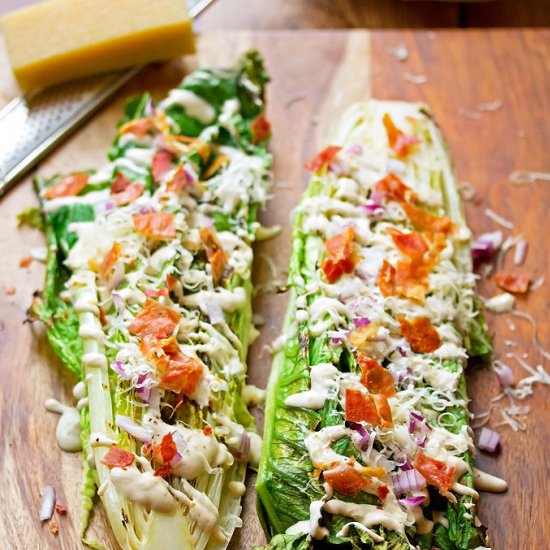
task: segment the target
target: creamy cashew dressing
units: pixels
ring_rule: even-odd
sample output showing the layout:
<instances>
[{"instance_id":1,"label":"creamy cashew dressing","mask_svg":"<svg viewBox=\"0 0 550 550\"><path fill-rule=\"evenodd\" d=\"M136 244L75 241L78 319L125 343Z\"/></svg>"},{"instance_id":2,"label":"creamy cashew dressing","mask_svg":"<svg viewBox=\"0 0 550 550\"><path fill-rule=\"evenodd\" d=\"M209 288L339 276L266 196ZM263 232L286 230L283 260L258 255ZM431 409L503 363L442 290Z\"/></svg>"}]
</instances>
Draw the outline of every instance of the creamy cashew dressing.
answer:
<instances>
[{"instance_id":1,"label":"creamy cashew dressing","mask_svg":"<svg viewBox=\"0 0 550 550\"><path fill-rule=\"evenodd\" d=\"M168 97L159 104L159 107L164 110L171 106L180 106L183 108L187 115L198 120L204 124L209 124L213 122L216 115L216 111L207 101L190 91L182 89L174 89L169 92Z\"/></svg>"},{"instance_id":2,"label":"creamy cashew dressing","mask_svg":"<svg viewBox=\"0 0 550 550\"><path fill-rule=\"evenodd\" d=\"M60 415L57 424L55 434L57 443L60 449L69 452L79 452L82 448L80 433L80 412L74 407L70 407L62 404L57 400L50 398L45 401L44 406L49 412L53 412Z\"/></svg>"},{"instance_id":3,"label":"creamy cashew dressing","mask_svg":"<svg viewBox=\"0 0 550 550\"><path fill-rule=\"evenodd\" d=\"M291 395L285 399L285 405L293 407L304 407L314 409L319 409L323 407L330 394L336 394L338 387L338 378L339 372L337 368L330 363L322 363L320 364L311 366L310 374L311 384L311 389L305 392Z\"/></svg>"}]
</instances>

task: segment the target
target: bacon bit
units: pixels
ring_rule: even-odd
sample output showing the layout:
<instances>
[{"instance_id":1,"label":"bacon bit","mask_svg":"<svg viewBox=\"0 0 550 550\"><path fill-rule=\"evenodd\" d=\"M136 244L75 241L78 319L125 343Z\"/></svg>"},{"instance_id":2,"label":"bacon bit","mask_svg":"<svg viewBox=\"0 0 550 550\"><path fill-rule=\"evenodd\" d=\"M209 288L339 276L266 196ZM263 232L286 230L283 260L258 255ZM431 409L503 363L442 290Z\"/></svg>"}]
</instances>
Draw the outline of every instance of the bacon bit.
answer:
<instances>
[{"instance_id":1,"label":"bacon bit","mask_svg":"<svg viewBox=\"0 0 550 550\"><path fill-rule=\"evenodd\" d=\"M172 167L172 160L174 156L171 152L165 149L161 149L157 151L153 157L151 169L153 181L158 184L169 171Z\"/></svg>"},{"instance_id":2,"label":"bacon bit","mask_svg":"<svg viewBox=\"0 0 550 550\"><path fill-rule=\"evenodd\" d=\"M410 345L412 350L417 353L429 353L434 351L440 347L442 343L438 332L431 322L430 318L424 317L419 317L409 320L401 316L397 319L401 326L401 334L406 338Z\"/></svg>"},{"instance_id":3,"label":"bacon bit","mask_svg":"<svg viewBox=\"0 0 550 550\"><path fill-rule=\"evenodd\" d=\"M155 447L153 451L153 458L159 460L160 460L164 463L168 463L173 460L177 453L177 447L173 438L172 433L167 433L163 438L160 444Z\"/></svg>"},{"instance_id":4,"label":"bacon bit","mask_svg":"<svg viewBox=\"0 0 550 550\"><path fill-rule=\"evenodd\" d=\"M406 297L419 302L423 301L428 287L428 283L425 279L429 272L427 266L413 262L404 261L400 261L397 265L395 280L395 294Z\"/></svg>"},{"instance_id":5,"label":"bacon bit","mask_svg":"<svg viewBox=\"0 0 550 550\"><path fill-rule=\"evenodd\" d=\"M385 127L390 146L395 152L397 157L402 158L408 156L412 147L420 142L418 138L404 133L403 131L396 127L390 115L387 112L383 117L383 123Z\"/></svg>"},{"instance_id":6,"label":"bacon bit","mask_svg":"<svg viewBox=\"0 0 550 550\"><path fill-rule=\"evenodd\" d=\"M207 169L204 173L202 179L206 180L216 174L220 168L229 162L229 158L224 155L219 155L212 163Z\"/></svg>"},{"instance_id":7,"label":"bacon bit","mask_svg":"<svg viewBox=\"0 0 550 550\"><path fill-rule=\"evenodd\" d=\"M122 250L122 246L119 242L115 242L105 257L99 268L99 274L102 278L106 278L110 273L112 268L116 264L120 257Z\"/></svg>"},{"instance_id":8,"label":"bacon bit","mask_svg":"<svg viewBox=\"0 0 550 550\"><path fill-rule=\"evenodd\" d=\"M135 454L114 445L109 448L109 449L105 456L101 462L105 465L110 468L119 467L123 469L130 466L134 463L135 459Z\"/></svg>"},{"instance_id":9,"label":"bacon bit","mask_svg":"<svg viewBox=\"0 0 550 550\"><path fill-rule=\"evenodd\" d=\"M23 268L27 268L31 265L33 261L33 257L31 256L26 256L21 259L19 263L19 267Z\"/></svg>"},{"instance_id":10,"label":"bacon bit","mask_svg":"<svg viewBox=\"0 0 550 550\"><path fill-rule=\"evenodd\" d=\"M329 239L324 243L329 256L322 264L322 268L328 281L332 283L336 282L344 273L351 273L359 260L359 256L355 252L353 243L355 235L354 228L350 227L341 233Z\"/></svg>"},{"instance_id":11,"label":"bacon bit","mask_svg":"<svg viewBox=\"0 0 550 550\"><path fill-rule=\"evenodd\" d=\"M147 237L162 240L176 238L176 233L173 214L165 212L157 212L155 213L151 213L133 216L134 227L136 231Z\"/></svg>"},{"instance_id":12,"label":"bacon bit","mask_svg":"<svg viewBox=\"0 0 550 550\"><path fill-rule=\"evenodd\" d=\"M271 135L271 125L269 121L264 114L260 114L259 116L255 118L251 125L252 137L252 143L259 143L267 140Z\"/></svg>"},{"instance_id":13,"label":"bacon bit","mask_svg":"<svg viewBox=\"0 0 550 550\"><path fill-rule=\"evenodd\" d=\"M43 196L48 199L51 199L70 196L76 196L81 192L88 183L89 175L82 173L76 173L59 179L55 184L44 191Z\"/></svg>"},{"instance_id":14,"label":"bacon bit","mask_svg":"<svg viewBox=\"0 0 550 550\"><path fill-rule=\"evenodd\" d=\"M321 151L313 158L309 161L304 164L304 168L311 171L316 172L320 171L324 167L330 164L330 163L336 156L343 147L330 145Z\"/></svg>"},{"instance_id":15,"label":"bacon bit","mask_svg":"<svg viewBox=\"0 0 550 550\"><path fill-rule=\"evenodd\" d=\"M67 514L67 507L58 503L56 503L55 506L55 510L58 514L63 516Z\"/></svg>"},{"instance_id":16,"label":"bacon bit","mask_svg":"<svg viewBox=\"0 0 550 550\"><path fill-rule=\"evenodd\" d=\"M416 455L413 467L426 479L427 483L436 487L443 496L448 490L451 484L456 468L448 466L443 462L428 456L421 452Z\"/></svg>"},{"instance_id":17,"label":"bacon bit","mask_svg":"<svg viewBox=\"0 0 550 550\"><path fill-rule=\"evenodd\" d=\"M155 127L154 121L150 118L138 118L140 119L131 120L123 125L119 129L119 134L126 134L131 133L140 138L144 137L149 131L154 129Z\"/></svg>"},{"instance_id":18,"label":"bacon bit","mask_svg":"<svg viewBox=\"0 0 550 550\"><path fill-rule=\"evenodd\" d=\"M52 535L58 535L59 531L59 527L57 522L53 519L49 522L49 530Z\"/></svg>"},{"instance_id":19,"label":"bacon bit","mask_svg":"<svg viewBox=\"0 0 550 550\"><path fill-rule=\"evenodd\" d=\"M178 168L174 174L173 178L167 183L166 189L170 192L177 193L184 189L190 183L189 178L183 165Z\"/></svg>"},{"instance_id":20,"label":"bacon bit","mask_svg":"<svg viewBox=\"0 0 550 550\"><path fill-rule=\"evenodd\" d=\"M379 329L379 325L375 323L371 323L367 325L362 325L357 328L349 334L348 339L349 343L353 346L357 348L361 348L365 344L374 339L377 335Z\"/></svg>"},{"instance_id":21,"label":"bacon bit","mask_svg":"<svg viewBox=\"0 0 550 550\"><path fill-rule=\"evenodd\" d=\"M99 317L100 323L104 328L108 323L105 311L103 307L99 307L98 309L99 313Z\"/></svg>"},{"instance_id":22,"label":"bacon bit","mask_svg":"<svg viewBox=\"0 0 550 550\"><path fill-rule=\"evenodd\" d=\"M150 298L163 296L167 296L168 294L168 289L165 287L163 287L159 289L144 289L143 291L146 296Z\"/></svg>"},{"instance_id":23,"label":"bacon bit","mask_svg":"<svg viewBox=\"0 0 550 550\"><path fill-rule=\"evenodd\" d=\"M382 367L376 360L361 352L357 352L357 360L362 372L361 383L372 393L385 395L387 397L392 397L396 396L395 386L394 388L393 378L390 372Z\"/></svg>"},{"instance_id":24,"label":"bacon bit","mask_svg":"<svg viewBox=\"0 0 550 550\"><path fill-rule=\"evenodd\" d=\"M12 296L16 294L16 288L15 286L11 286L7 288L6 287L5 294L8 296Z\"/></svg>"},{"instance_id":25,"label":"bacon bit","mask_svg":"<svg viewBox=\"0 0 550 550\"><path fill-rule=\"evenodd\" d=\"M167 273L166 278L166 282L165 282L167 290L170 292L173 290L178 282L178 279L172 275Z\"/></svg>"},{"instance_id":26,"label":"bacon bit","mask_svg":"<svg viewBox=\"0 0 550 550\"><path fill-rule=\"evenodd\" d=\"M151 336L158 339L165 339L171 337L181 318L180 313L155 301L148 299L142 309L135 318L129 327L129 332L141 338L147 336Z\"/></svg>"},{"instance_id":27,"label":"bacon bit","mask_svg":"<svg viewBox=\"0 0 550 550\"><path fill-rule=\"evenodd\" d=\"M154 336L148 335L142 341L140 345L141 351L154 363L157 370L161 374L160 387L166 389L189 396L193 395L198 385L203 374L203 365L199 359L187 356L182 352L176 339L172 337L160 341L156 340Z\"/></svg>"},{"instance_id":28,"label":"bacon bit","mask_svg":"<svg viewBox=\"0 0 550 550\"><path fill-rule=\"evenodd\" d=\"M119 171L111 187L111 196L116 205L120 206L128 204L134 201L142 195L145 186L141 183L136 183L131 181L123 174Z\"/></svg>"},{"instance_id":29,"label":"bacon bit","mask_svg":"<svg viewBox=\"0 0 550 550\"><path fill-rule=\"evenodd\" d=\"M439 232L445 234L449 234L455 231L455 225L452 221L445 217L436 216L423 209L411 204L405 203L403 207L413 225L422 229L436 233Z\"/></svg>"},{"instance_id":30,"label":"bacon bit","mask_svg":"<svg viewBox=\"0 0 550 550\"><path fill-rule=\"evenodd\" d=\"M204 435L208 436L212 436L213 432L212 427L210 426L206 426L203 430Z\"/></svg>"},{"instance_id":31,"label":"bacon bit","mask_svg":"<svg viewBox=\"0 0 550 550\"><path fill-rule=\"evenodd\" d=\"M348 461L340 464L333 468L324 471L323 474L325 480L334 490L343 495L354 496L361 490L369 486L371 482L368 478L362 476Z\"/></svg>"},{"instance_id":32,"label":"bacon bit","mask_svg":"<svg viewBox=\"0 0 550 550\"><path fill-rule=\"evenodd\" d=\"M499 287L509 292L514 293L522 294L526 293L529 289L531 278L530 274L514 274L506 272L499 272L494 275L495 281Z\"/></svg>"},{"instance_id":33,"label":"bacon bit","mask_svg":"<svg viewBox=\"0 0 550 550\"><path fill-rule=\"evenodd\" d=\"M377 493L379 497L383 502L389 493L389 489L387 485L382 485L378 487L377 488Z\"/></svg>"},{"instance_id":34,"label":"bacon bit","mask_svg":"<svg viewBox=\"0 0 550 550\"><path fill-rule=\"evenodd\" d=\"M414 193L412 189L405 184L399 177L392 173L390 173L382 179L376 182L373 186L373 190L383 195L387 200L391 200L403 203L409 203L417 200L418 196Z\"/></svg>"},{"instance_id":35,"label":"bacon bit","mask_svg":"<svg viewBox=\"0 0 550 550\"><path fill-rule=\"evenodd\" d=\"M211 265L213 281L215 285L218 285L222 277L228 262L228 258L219 241L213 229L206 227L200 230L199 235L205 249L209 261Z\"/></svg>"},{"instance_id":36,"label":"bacon bit","mask_svg":"<svg viewBox=\"0 0 550 550\"><path fill-rule=\"evenodd\" d=\"M428 246L425 240L421 234L417 232L403 233L394 228L389 228L387 230L398 249L405 255L414 260L420 261L425 253L428 251Z\"/></svg>"},{"instance_id":37,"label":"bacon bit","mask_svg":"<svg viewBox=\"0 0 550 550\"><path fill-rule=\"evenodd\" d=\"M374 401L371 395L356 389L346 389L345 415L345 419L349 421L356 422L365 421L374 426L379 424L379 418Z\"/></svg>"}]
</instances>

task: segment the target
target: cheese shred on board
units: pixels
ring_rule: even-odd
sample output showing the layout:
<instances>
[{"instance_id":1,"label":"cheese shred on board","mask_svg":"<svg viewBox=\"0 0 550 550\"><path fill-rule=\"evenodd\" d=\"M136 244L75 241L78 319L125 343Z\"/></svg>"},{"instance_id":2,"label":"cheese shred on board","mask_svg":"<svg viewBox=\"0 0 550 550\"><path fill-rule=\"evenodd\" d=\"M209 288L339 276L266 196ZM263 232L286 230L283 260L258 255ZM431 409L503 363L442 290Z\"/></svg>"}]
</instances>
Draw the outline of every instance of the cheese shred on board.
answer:
<instances>
[{"instance_id":1,"label":"cheese shred on board","mask_svg":"<svg viewBox=\"0 0 550 550\"><path fill-rule=\"evenodd\" d=\"M292 291L284 329L285 347L275 355L267 396L264 441L257 484L259 516L271 541L266 548L309 549L319 543L337 547L406 550L410 548L469 549L488 547L485 531L477 517L474 478L490 480L485 486L504 491L506 484L473 468L474 445L469 420L464 373L468 357L488 357L492 351L484 320L478 311L470 255L470 233L464 219L456 182L443 138L425 106L414 103L372 101L354 106L345 113L328 146L305 165L313 174L310 185L295 214L289 281Z\"/></svg>"},{"instance_id":2,"label":"cheese shred on board","mask_svg":"<svg viewBox=\"0 0 550 550\"><path fill-rule=\"evenodd\" d=\"M119 546L134 549L151 548L224 549L239 525L246 466L258 464L260 439L243 397L247 349L252 335L251 288L252 243L257 230L256 211L266 200L270 181L269 124L264 115L264 87L268 79L259 54L250 51L234 69L198 69L156 104L148 94L130 100L109 155L110 161L103 169L36 180L48 239L47 277L44 290L33 306L34 314L46 323L50 343L66 365L85 385L87 396L81 400L81 438L85 456L81 535L85 530L96 487Z\"/></svg>"}]
</instances>

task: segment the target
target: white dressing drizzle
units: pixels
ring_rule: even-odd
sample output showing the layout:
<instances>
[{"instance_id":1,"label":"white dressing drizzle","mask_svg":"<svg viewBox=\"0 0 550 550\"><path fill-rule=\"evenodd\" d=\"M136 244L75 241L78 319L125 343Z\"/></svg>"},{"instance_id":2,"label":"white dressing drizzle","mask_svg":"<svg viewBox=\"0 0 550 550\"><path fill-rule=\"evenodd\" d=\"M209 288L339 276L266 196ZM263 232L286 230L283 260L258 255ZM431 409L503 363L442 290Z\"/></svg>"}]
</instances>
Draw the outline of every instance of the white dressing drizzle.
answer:
<instances>
[{"instance_id":1,"label":"white dressing drizzle","mask_svg":"<svg viewBox=\"0 0 550 550\"><path fill-rule=\"evenodd\" d=\"M56 440L59 447L63 450L69 452L76 452L82 450L82 446L80 436L80 414L77 408L67 406L54 399L50 398L45 401L44 406L49 412L53 412L60 415L55 432Z\"/></svg>"}]
</instances>

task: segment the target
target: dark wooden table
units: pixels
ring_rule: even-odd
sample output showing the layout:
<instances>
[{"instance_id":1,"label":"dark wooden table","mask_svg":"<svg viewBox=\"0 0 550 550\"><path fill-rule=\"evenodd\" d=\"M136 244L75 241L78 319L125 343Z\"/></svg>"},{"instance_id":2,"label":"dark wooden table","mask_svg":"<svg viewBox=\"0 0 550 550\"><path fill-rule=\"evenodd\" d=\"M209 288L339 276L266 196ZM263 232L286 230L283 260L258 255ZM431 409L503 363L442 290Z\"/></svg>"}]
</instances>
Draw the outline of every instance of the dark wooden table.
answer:
<instances>
[{"instance_id":1,"label":"dark wooden table","mask_svg":"<svg viewBox=\"0 0 550 550\"><path fill-rule=\"evenodd\" d=\"M264 224L282 224L283 234L256 247L255 275L261 283L269 277L263 254L271 256L281 273L287 267L289 251L289 212L297 203L308 181L301 164L323 143L327 131L349 103L370 97L428 101L450 144L460 180L467 180L476 188L477 200L465 202L468 221L475 233L499 228L482 213L489 207L515 224L507 234L523 234L529 242L529 254L524 269L550 280L548 242L550 199L550 183L539 183L521 187L511 185L507 177L513 169L550 170L550 30L452 31L325 31L206 33L199 40L199 63L228 64L250 45L263 51L272 80L269 89L269 116L273 123L274 197L261 215ZM22 324L34 290L42 285L42 265L23 270L17 265L32 247L42 244L42 236L32 229L17 230L15 213L36 202L28 178L0 202L0 434L0 548L77 548L80 456L59 452L54 442L55 415L46 414L41 403L50 396L69 402L72 381L53 356L44 339ZM550 487L546 457L550 435L550 389L543 387L524 403L531 408L527 432L502 431L502 451L495 458L479 452L477 465L507 479L511 487L505 495L481 494L480 514L490 531L494 550L547 550L550 546ZM150 89L158 98L197 63L192 57L181 63L151 67L128 85L81 130L38 167L43 174L82 169L102 163L125 97ZM249 357L251 383L265 386L271 361L261 349L279 334L287 295L259 294L254 308L268 320ZM514 331L504 315L489 317L496 340L497 356L503 358L510 349L503 344L507 338L516 341L515 353L528 353L527 362L535 365L542 359L531 344L532 329L528 322L514 319ZM60 521L60 534L55 539L38 520L39 488L49 482L58 488L61 501L69 506L69 515ZM548 283L520 300L518 307L537 319L540 340L548 346L550 287ZM499 389L496 377L488 368L469 373L469 386L474 412L486 410ZM232 550L247 550L264 539L254 511L254 493L250 486L245 500L244 527L235 535ZM112 548L105 520L98 505L90 535L101 538ZM5 68L0 67L0 107L11 97ZM501 100L501 108L471 117L478 104ZM397 61L389 51L402 43L410 53L405 62ZM424 84L415 84L405 78L405 73L425 77ZM488 295L497 291L491 281L482 283L482 292ZM509 360L516 374L524 373L515 361ZM13 297L4 292L12 285L18 290Z\"/></svg>"}]
</instances>

